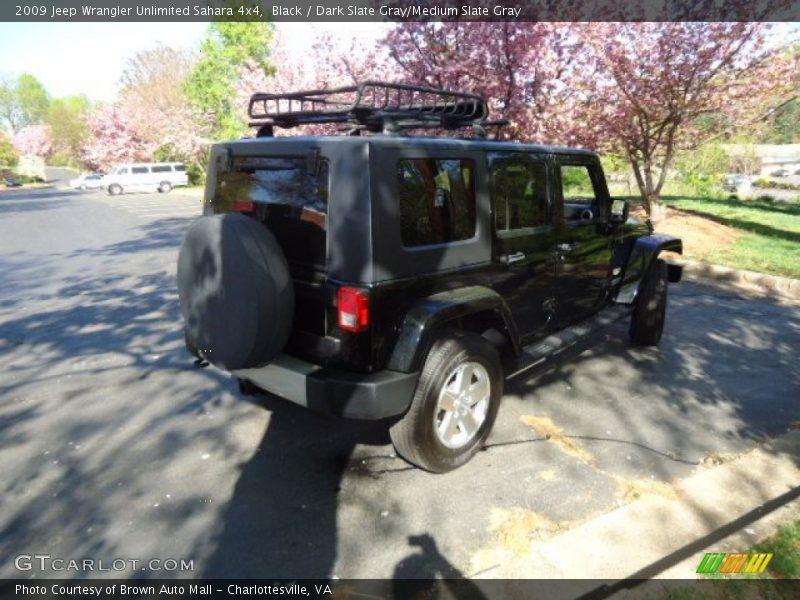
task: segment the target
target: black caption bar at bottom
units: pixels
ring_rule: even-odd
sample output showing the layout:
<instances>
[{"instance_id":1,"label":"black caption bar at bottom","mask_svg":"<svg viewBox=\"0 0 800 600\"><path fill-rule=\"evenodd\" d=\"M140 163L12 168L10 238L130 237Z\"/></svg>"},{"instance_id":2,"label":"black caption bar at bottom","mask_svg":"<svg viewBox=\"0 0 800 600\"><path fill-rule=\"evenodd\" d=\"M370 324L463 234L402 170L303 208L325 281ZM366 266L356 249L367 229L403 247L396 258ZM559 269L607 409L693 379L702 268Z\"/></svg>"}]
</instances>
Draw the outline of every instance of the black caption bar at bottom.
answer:
<instances>
[{"instance_id":1,"label":"black caption bar at bottom","mask_svg":"<svg viewBox=\"0 0 800 600\"><path fill-rule=\"evenodd\" d=\"M56 579L0 580L0 600L76 600L91 599L114 600L251 600L271 598L296 599L324 599L329 598L363 600L415 599L502 600L515 598L538 599L598 599L611 597L624 588L631 590L637 588L647 596L682 592L691 596L696 593L725 594L729 586L737 586L738 592L747 591L746 597L800 598L800 580L733 580L612 580L604 581L583 579L539 580L533 579L505 580L461 579L334 580L188 580L176 579L168 580Z\"/></svg>"}]
</instances>

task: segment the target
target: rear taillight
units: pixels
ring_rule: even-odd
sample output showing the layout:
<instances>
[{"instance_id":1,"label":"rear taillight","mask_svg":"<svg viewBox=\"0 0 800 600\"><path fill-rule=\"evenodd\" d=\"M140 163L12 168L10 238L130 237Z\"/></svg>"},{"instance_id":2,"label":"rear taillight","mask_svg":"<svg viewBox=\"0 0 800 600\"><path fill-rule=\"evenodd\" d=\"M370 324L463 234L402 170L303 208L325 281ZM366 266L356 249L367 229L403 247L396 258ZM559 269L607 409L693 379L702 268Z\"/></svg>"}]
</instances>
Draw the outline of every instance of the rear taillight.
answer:
<instances>
[{"instance_id":1,"label":"rear taillight","mask_svg":"<svg viewBox=\"0 0 800 600\"><path fill-rule=\"evenodd\" d=\"M255 202L248 200L235 199L233 206L233 210L236 212L255 212Z\"/></svg>"},{"instance_id":2,"label":"rear taillight","mask_svg":"<svg viewBox=\"0 0 800 600\"><path fill-rule=\"evenodd\" d=\"M337 292L337 299L338 321L339 327L345 330L353 332L360 332L368 328L370 323L369 302L369 297L366 291L355 288L347 287L340 287Z\"/></svg>"}]
</instances>

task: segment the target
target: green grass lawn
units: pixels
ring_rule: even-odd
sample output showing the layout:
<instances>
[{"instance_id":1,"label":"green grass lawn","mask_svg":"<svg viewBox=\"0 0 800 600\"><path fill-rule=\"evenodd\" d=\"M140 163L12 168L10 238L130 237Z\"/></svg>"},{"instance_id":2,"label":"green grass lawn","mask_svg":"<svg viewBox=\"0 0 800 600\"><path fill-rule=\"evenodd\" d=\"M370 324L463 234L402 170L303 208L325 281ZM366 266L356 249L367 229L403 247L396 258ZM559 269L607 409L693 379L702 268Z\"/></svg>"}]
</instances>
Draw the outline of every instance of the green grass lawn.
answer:
<instances>
[{"instance_id":1,"label":"green grass lawn","mask_svg":"<svg viewBox=\"0 0 800 600\"><path fill-rule=\"evenodd\" d=\"M754 551L762 553L772 553L775 555L766 569L776 576L795 579L800 578L800 520L789 525L781 527L773 536L755 546Z\"/></svg>"},{"instance_id":2,"label":"green grass lawn","mask_svg":"<svg viewBox=\"0 0 800 600\"><path fill-rule=\"evenodd\" d=\"M774 555L763 574L702 575L700 580L692 585L678 585L660 595L646 596L654 600L658 598L666 600L716 600L726 598L746 600L794 600L797 596L795 587L790 580L800 578L800 520L788 525L780 527L774 535L757 544L746 552L772 553Z\"/></svg>"},{"instance_id":3,"label":"green grass lawn","mask_svg":"<svg viewBox=\"0 0 800 600\"><path fill-rule=\"evenodd\" d=\"M708 262L795 278L800 278L800 200L776 201L762 199L742 200L726 198L676 196L666 196L661 199L667 206L724 224L743 233L741 237L731 245L718 250L712 250L702 259Z\"/></svg>"}]
</instances>

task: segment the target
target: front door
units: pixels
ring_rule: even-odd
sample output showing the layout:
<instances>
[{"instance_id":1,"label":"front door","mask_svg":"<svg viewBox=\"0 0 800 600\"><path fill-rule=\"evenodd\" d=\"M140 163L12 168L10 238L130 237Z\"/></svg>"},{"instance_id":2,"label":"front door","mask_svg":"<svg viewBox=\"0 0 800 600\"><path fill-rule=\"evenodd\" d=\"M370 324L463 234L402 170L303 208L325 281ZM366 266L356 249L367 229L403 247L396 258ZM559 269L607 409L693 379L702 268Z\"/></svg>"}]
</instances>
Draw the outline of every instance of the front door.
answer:
<instances>
[{"instance_id":1,"label":"front door","mask_svg":"<svg viewBox=\"0 0 800 600\"><path fill-rule=\"evenodd\" d=\"M501 294L508 304L523 342L543 334L551 325L554 315L554 289L555 267L553 260L553 249L556 242L549 199L548 178L548 165L544 157L520 152L497 152L489 155L489 183L493 209L495 242L493 259L501 265L500 274L493 283L493 287Z\"/></svg>"},{"instance_id":2,"label":"front door","mask_svg":"<svg viewBox=\"0 0 800 600\"><path fill-rule=\"evenodd\" d=\"M559 324L564 325L588 316L600 308L606 298L610 276L612 247L609 230L610 199L598 159L592 156L582 157L569 156L556 158L557 175L556 218L561 220L558 224L557 243L556 248L558 267L556 286L556 304Z\"/></svg>"}]
</instances>

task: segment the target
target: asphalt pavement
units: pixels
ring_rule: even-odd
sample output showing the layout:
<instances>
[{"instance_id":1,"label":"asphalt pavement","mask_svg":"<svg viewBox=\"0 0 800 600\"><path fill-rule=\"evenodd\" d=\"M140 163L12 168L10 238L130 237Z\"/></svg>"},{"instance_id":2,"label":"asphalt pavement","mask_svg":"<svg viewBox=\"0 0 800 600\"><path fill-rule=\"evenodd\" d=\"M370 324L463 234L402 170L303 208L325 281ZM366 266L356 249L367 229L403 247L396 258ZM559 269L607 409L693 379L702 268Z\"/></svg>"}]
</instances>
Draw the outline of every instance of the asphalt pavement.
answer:
<instances>
[{"instance_id":1,"label":"asphalt pavement","mask_svg":"<svg viewBox=\"0 0 800 600\"><path fill-rule=\"evenodd\" d=\"M193 577L470 577L523 553L530 540L567 530L645 494L671 494L671 483L745 452L799 420L800 372L795 354L800 346L800 307L738 296L717 288L685 282L672 287L666 332L658 349L632 348L623 321L567 352L553 367L510 381L488 448L459 471L437 476L414 469L393 454L384 425L321 418L270 396L242 397L231 377L213 368L196 368L184 350L175 279L176 254L182 235L200 209L199 198L180 193L123 195L43 189L0 191L0 577L84 576ZM48 569L16 570L15 557L25 554L73 559L138 560L135 570L76 573ZM153 558L192 561L192 569L166 571L140 566Z\"/></svg>"}]
</instances>

